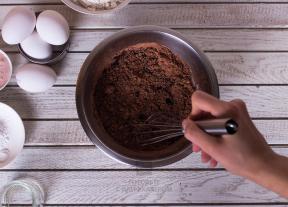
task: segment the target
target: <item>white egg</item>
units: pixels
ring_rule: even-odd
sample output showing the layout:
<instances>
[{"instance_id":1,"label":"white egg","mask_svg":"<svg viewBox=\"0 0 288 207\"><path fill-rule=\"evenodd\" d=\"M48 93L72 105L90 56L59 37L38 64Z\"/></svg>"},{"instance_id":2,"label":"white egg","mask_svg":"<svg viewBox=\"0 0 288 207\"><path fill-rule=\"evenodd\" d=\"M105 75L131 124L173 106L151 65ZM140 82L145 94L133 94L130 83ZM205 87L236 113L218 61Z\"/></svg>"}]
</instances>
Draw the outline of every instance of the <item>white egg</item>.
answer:
<instances>
[{"instance_id":1,"label":"white egg","mask_svg":"<svg viewBox=\"0 0 288 207\"><path fill-rule=\"evenodd\" d=\"M4 41L8 44L17 44L21 42L30 35L33 31L35 27L36 23L36 18L35 13L31 10L27 8L19 6L18 6L9 11L4 20L2 28L2 37Z\"/></svg>"},{"instance_id":2,"label":"white egg","mask_svg":"<svg viewBox=\"0 0 288 207\"><path fill-rule=\"evenodd\" d=\"M33 33L22 42L20 43L21 47L25 53L31 57L38 59L44 59L48 58L52 56L52 46L46 42L41 39L39 35L35 30Z\"/></svg>"},{"instance_id":3,"label":"white egg","mask_svg":"<svg viewBox=\"0 0 288 207\"><path fill-rule=\"evenodd\" d=\"M53 86L56 81L56 73L49 67L44 65L40 65L28 63L18 68L16 72L16 78L18 86L28 92L35 93L43 92L47 90L51 87Z\"/></svg>"},{"instance_id":4,"label":"white egg","mask_svg":"<svg viewBox=\"0 0 288 207\"><path fill-rule=\"evenodd\" d=\"M45 10L47 11L44 11L39 15L37 19L36 26L37 31L42 39L50 44L55 45L62 45L66 43L69 37L70 32L68 23L64 17L62 15L55 11L49 10Z\"/></svg>"}]
</instances>

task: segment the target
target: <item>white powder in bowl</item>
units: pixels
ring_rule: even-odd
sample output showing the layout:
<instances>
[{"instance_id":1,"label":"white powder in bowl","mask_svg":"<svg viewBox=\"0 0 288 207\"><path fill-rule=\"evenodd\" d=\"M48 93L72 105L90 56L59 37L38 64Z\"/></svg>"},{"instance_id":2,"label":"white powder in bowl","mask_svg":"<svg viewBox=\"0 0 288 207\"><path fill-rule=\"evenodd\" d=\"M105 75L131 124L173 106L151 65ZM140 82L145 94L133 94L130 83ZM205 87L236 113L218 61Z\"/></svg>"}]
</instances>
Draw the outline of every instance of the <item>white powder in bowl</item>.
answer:
<instances>
[{"instance_id":1,"label":"white powder in bowl","mask_svg":"<svg viewBox=\"0 0 288 207\"><path fill-rule=\"evenodd\" d=\"M81 5L87 9L91 11L107 10L116 8L119 5L125 1L126 0L72 0L73 2Z\"/></svg>"},{"instance_id":2,"label":"white powder in bowl","mask_svg":"<svg viewBox=\"0 0 288 207\"><path fill-rule=\"evenodd\" d=\"M0 162L4 162L7 158L9 153L8 146L9 138L7 128L1 121L0 124Z\"/></svg>"}]
</instances>

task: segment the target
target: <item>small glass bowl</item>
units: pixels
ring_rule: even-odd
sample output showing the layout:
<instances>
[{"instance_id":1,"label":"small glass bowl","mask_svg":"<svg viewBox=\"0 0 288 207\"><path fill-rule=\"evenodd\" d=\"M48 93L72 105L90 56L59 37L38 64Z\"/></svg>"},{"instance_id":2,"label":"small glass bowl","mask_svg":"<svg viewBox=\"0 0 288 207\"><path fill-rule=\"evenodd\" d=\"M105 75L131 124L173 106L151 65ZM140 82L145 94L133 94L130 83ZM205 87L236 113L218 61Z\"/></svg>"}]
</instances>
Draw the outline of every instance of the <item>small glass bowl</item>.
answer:
<instances>
[{"instance_id":1,"label":"small glass bowl","mask_svg":"<svg viewBox=\"0 0 288 207\"><path fill-rule=\"evenodd\" d=\"M8 206L12 205L11 200L12 202L13 197L19 193L19 190L24 190L28 193L32 200L32 207L42 207L45 199L45 195L43 190L39 183L33 179L29 178L21 178L23 179L14 180L4 187L1 198L1 207Z\"/></svg>"}]
</instances>

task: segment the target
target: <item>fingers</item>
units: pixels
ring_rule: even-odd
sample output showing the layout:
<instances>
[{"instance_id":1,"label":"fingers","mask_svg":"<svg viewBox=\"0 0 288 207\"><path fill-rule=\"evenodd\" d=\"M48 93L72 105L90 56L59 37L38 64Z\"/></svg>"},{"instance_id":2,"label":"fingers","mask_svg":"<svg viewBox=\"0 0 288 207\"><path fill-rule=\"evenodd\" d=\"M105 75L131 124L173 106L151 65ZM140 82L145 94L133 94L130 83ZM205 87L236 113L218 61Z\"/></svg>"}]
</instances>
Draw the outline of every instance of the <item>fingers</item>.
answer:
<instances>
[{"instance_id":1,"label":"fingers","mask_svg":"<svg viewBox=\"0 0 288 207\"><path fill-rule=\"evenodd\" d=\"M229 102L231 103L241 111L244 112L249 116L249 115L246 105L244 101L240 99L235 99Z\"/></svg>"},{"instance_id":2,"label":"fingers","mask_svg":"<svg viewBox=\"0 0 288 207\"><path fill-rule=\"evenodd\" d=\"M219 117L228 115L235 114L236 108L233 104L229 104L228 102L222 101L204 92L200 91L195 91L192 96L191 100L192 104L192 111L190 115L195 116L203 111L208 112L212 115L216 117Z\"/></svg>"},{"instance_id":3,"label":"fingers","mask_svg":"<svg viewBox=\"0 0 288 207\"><path fill-rule=\"evenodd\" d=\"M202 163L206 163L210 161L211 160L211 156L206 153L207 152L202 151L201 155L201 159Z\"/></svg>"},{"instance_id":4,"label":"fingers","mask_svg":"<svg viewBox=\"0 0 288 207\"><path fill-rule=\"evenodd\" d=\"M201 155L201 159L202 163L206 163L209 162L209 167L214 168L217 166L218 162L214 159L208 154L206 152L202 151Z\"/></svg>"},{"instance_id":5,"label":"fingers","mask_svg":"<svg viewBox=\"0 0 288 207\"><path fill-rule=\"evenodd\" d=\"M196 153L200 151L200 147L194 144L193 145L192 150L194 150L192 151Z\"/></svg>"},{"instance_id":6,"label":"fingers","mask_svg":"<svg viewBox=\"0 0 288 207\"><path fill-rule=\"evenodd\" d=\"M209 167L214 168L217 166L218 162L216 160L212 159L210 161Z\"/></svg>"},{"instance_id":7,"label":"fingers","mask_svg":"<svg viewBox=\"0 0 288 207\"><path fill-rule=\"evenodd\" d=\"M188 118L189 119L185 119L182 124L184 131L184 136L194 144L202 149L203 149L210 154L217 146L219 144L219 140L221 139L218 139L209 135L203 131L192 121ZM197 146L196 149L197 151Z\"/></svg>"}]
</instances>

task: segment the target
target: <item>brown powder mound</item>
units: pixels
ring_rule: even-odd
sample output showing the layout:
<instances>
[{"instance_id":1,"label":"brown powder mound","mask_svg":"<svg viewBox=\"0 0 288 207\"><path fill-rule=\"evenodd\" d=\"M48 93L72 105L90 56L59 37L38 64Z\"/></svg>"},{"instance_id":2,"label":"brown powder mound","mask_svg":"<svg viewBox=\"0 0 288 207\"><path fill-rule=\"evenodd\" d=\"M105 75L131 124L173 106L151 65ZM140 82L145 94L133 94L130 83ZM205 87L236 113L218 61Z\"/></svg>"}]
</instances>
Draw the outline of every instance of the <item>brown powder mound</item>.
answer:
<instances>
[{"instance_id":1,"label":"brown powder mound","mask_svg":"<svg viewBox=\"0 0 288 207\"><path fill-rule=\"evenodd\" d=\"M130 149L137 150L155 150L160 149L176 141L180 137L161 143L155 144L152 146L140 146L139 140L147 138L147 135L139 135L139 126L135 126L135 123L140 123L144 121L153 114L161 112L170 116L179 121L186 117L191 112L191 103L190 99L191 95L195 89L192 80L191 69L177 56L170 51L167 47L154 43L147 43L131 46L121 51L118 55L114 57L113 62L110 67L106 68L103 73L95 88L94 95L95 106L105 129L118 143Z\"/></svg>"}]
</instances>

